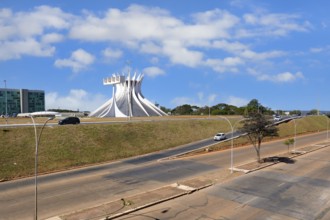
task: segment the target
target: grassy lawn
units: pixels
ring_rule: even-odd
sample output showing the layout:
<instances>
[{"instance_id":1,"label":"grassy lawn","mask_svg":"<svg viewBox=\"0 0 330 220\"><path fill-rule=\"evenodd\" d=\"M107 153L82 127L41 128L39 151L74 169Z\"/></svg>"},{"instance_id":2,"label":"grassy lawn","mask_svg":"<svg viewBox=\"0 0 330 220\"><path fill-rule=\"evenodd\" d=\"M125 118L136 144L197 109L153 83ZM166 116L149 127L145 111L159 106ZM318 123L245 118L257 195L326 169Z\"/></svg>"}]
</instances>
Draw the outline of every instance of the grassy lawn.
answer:
<instances>
[{"instance_id":1,"label":"grassy lawn","mask_svg":"<svg viewBox=\"0 0 330 220\"><path fill-rule=\"evenodd\" d=\"M309 116L301 119L297 119L295 120L296 126L296 136L300 135L322 131L327 130L327 122L328 118L324 116ZM284 140L295 137L294 136L295 126L294 127L294 122L293 120L289 122L281 124L278 126L279 130L279 136L277 137L268 137L264 138L263 142L271 141L273 140L284 139ZM231 147L231 143L232 142L228 141L226 142L220 143L211 147L209 150L214 151L227 149ZM244 146L250 144L251 144L246 136L241 138L237 139L233 142L234 148Z\"/></svg>"},{"instance_id":2,"label":"grassy lawn","mask_svg":"<svg viewBox=\"0 0 330 220\"><path fill-rule=\"evenodd\" d=\"M106 162L157 151L174 147L203 139L212 137L216 132L230 132L229 124L224 120L211 120L216 118L214 117L209 118L205 117L194 118L188 117L165 117L160 120L146 120L138 121L134 118L128 123L126 118L119 121L121 123L103 124L89 124L58 126L45 127L43 131L39 145L39 172L44 173L92 164ZM11 128L0 128L0 180L6 180L33 175L34 171L35 146L34 131L33 127L21 127ZM327 126L325 116L314 116L297 120L297 133L302 133L315 132L321 130L326 130ZM294 133L294 128L293 121L280 126L280 137L291 137ZM18 123L24 124L32 122L28 119L15 119L18 121L8 121L9 124ZM242 145L246 143L245 137L240 140L235 142L237 146ZM229 118L232 123L236 122L239 118ZM42 123L46 120L41 118L36 123ZM82 121L89 121L93 119L82 119ZM225 144L220 148L226 148ZM41 128L37 127L39 133ZM5 124L2 120L1 124Z\"/></svg>"}]
</instances>

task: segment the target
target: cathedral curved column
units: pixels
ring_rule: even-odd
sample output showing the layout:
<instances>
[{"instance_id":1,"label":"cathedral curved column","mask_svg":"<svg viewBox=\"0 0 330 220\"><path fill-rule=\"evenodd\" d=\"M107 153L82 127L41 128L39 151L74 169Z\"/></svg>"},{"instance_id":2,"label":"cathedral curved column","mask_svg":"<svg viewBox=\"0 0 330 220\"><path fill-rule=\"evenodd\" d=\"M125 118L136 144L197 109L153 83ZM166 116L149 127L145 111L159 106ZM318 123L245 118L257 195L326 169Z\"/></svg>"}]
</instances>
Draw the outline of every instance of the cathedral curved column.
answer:
<instances>
[{"instance_id":1,"label":"cathedral curved column","mask_svg":"<svg viewBox=\"0 0 330 220\"><path fill-rule=\"evenodd\" d=\"M129 117L162 116L168 115L165 113L142 95L141 88L142 87L143 75L142 74L138 75L134 74L135 75L131 78L129 74L127 77L117 74L107 78L102 81L104 85L113 85L113 97L106 102L94 111L90 113L89 117Z\"/></svg>"}]
</instances>

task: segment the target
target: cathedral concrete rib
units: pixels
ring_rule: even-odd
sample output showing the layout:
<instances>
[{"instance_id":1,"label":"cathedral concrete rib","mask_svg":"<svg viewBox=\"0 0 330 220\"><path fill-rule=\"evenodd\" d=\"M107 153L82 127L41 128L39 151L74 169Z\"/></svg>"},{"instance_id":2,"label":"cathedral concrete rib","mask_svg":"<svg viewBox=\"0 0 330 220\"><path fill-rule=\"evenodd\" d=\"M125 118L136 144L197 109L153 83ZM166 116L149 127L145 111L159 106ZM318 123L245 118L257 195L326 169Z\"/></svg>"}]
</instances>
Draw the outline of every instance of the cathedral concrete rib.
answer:
<instances>
[{"instance_id":1,"label":"cathedral concrete rib","mask_svg":"<svg viewBox=\"0 0 330 220\"><path fill-rule=\"evenodd\" d=\"M111 99L110 99L94 111L89 114L90 117L134 117L157 116L166 116L167 114L143 96L141 90L143 78L143 74L136 75L136 72L133 77L130 77L130 73L127 77L118 74L114 74L110 77L103 79L103 85L113 85L113 95Z\"/></svg>"}]
</instances>

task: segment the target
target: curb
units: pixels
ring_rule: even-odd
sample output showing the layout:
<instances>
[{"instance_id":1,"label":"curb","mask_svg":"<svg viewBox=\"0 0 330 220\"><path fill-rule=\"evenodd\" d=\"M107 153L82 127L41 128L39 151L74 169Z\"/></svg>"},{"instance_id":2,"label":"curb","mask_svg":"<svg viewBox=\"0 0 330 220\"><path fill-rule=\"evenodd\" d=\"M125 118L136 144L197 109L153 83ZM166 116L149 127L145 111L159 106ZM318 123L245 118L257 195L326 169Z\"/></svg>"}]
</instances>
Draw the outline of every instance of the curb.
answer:
<instances>
[{"instance_id":1,"label":"curb","mask_svg":"<svg viewBox=\"0 0 330 220\"><path fill-rule=\"evenodd\" d=\"M305 147L299 148L299 150L295 150L291 151L292 156L291 154L288 158L291 159L320 149L330 146L330 142L324 142L315 144ZM256 163L257 162L253 162L246 164L241 165L232 169L235 171L242 172L246 174L252 172L271 166L282 162L280 161L276 161L272 162L264 162L261 166L259 163L257 168L249 169L245 169L244 167L250 166ZM286 154L281 154L278 156L286 156Z\"/></svg>"},{"instance_id":2,"label":"curb","mask_svg":"<svg viewBox=\"0 0 330 220\"><path fill-rule=\"evenodd\" d=\"M173 187L177 187L186 191L176 195L162 199L143 205L140 206L126 211L121 213L120 213L100 219L101 220L107 220L114 219L139 210L156 205L173 199L178 198L182 196L190 194L205 188L209 187L214 184L211 184L207 185L196 189L197 188L192 188L188 186L181 185L177 183L173 184L170 185ZM185 187L180 187L180 186L184 186ZM178 186L175 186L176 185ZM187 189L184 189L185 188Z\"/></svg>"},{"instance_id":3,"label":"curb","mask_svg":"<svg viewBox=\"0 0 330 220\"><path fill-rule=\"evenodd\" d=\"M54 216L45 220L70 220L87 219L91 219L108 220L117 218L134 212L154 205L158 204L183 196L187 195L211 186L214 184L209 178L194 178L175 183L153 190L131 196L129 197L116 200L100 205L90 208L88 208L77 211L59 216ZM136 204L138 206L133 206Z\"/></svg>"},{"instance_id":4,"label":"curb","mask_svg":"<svg viewBox=\"0 0 330 220\"><path fill-rule=\"evenodd\" d=\"M74 212L48 218L45 220L72 220L89 219L108 220L117 218L151 206L155 205L180 197L184 196L214 185L213 179L206 177L198 177L191 179L185 180L161 187L156 189L113 201L93 207L80 210ZM292 151L293 154L286 158L293 158L321 149L330 146L330 141L311 145L306 147L299 148L299 150ZM257 164L258 168L246 169L246 167L255 167L256 162L244 164L233 168L233 171L244 172L242 173L247 174L282 162L280 161L276 161L272 162L265 162L263 165ZM135 203L137 206L133 207Z\"/></svg>"},{"instance_id":5,"label":"curb","mask_svg":"<svg viewBox=\"0 0 330 220\"><path fill-rule=\"evenodd\" d=\"M184 192L179 194L178 194L171 197L166 198L162 199L159 200L154 202L139 206L135 208L130 209L124 212L113 215L108 216L100 219L101 220L108 220L117 218L127 214L129 214L136 211L149 207L155 205L180 197L190 193Z\"/></svg>"}]
</instances>

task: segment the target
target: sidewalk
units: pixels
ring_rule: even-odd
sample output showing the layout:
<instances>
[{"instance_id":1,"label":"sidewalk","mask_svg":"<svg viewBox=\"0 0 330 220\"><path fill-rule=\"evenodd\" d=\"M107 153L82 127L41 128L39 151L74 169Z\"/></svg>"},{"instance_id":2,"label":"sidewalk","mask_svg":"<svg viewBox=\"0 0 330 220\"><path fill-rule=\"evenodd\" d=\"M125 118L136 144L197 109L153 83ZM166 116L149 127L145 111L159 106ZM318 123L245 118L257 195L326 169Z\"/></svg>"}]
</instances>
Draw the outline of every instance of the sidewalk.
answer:
<instances>
[{"instance_id":1,"label":"sidewalk","mask_svg":"<svg viewBox=\"0 0 330 220\"><path fill-rule=\"evenodd\" d=\"M234 168L235 169L232 170L241 172L246 173L252 172L281 162L287 163L291 163L294 162L293 159L294 158L304 154L318 150L322 148L330 146L330 141L328 142L323 142L299 148L298 150L293 150L293 151L274 156L275 157L268 158L269 160L262 163L259 163L256 161L249 163L240 165Z\"/></svg>"},{"instance_id":2,"label":"sidewalk","mask_svg":"<svg viewBox=\"0 0 330 220\"><path fill-rule=\"evenodd\" d=\"M188 179L171 184L163 187L127 197L94 207L59 216L46 219L49 220L110 220L141 209L148 207L173 199L180 197L211 186L214 184L225 182L238 176L264 168L281 162L289 162L294 158L307 153L326 147L330 146L330 142L324 142L300 148L296 152L282 154L271 158L273 160L262 163L253 162L235 167L233 171L241 171L232 173L231 175L230 170L223 170L216 172L209 173L206 175L191 179ZM282 160L284 157L286 160Z\"/></svg>"}]
</instances>

